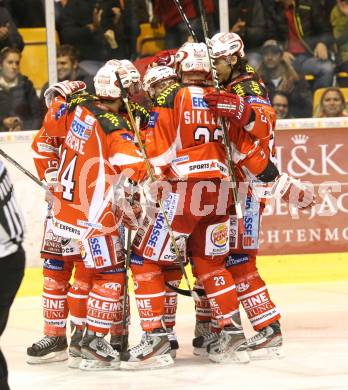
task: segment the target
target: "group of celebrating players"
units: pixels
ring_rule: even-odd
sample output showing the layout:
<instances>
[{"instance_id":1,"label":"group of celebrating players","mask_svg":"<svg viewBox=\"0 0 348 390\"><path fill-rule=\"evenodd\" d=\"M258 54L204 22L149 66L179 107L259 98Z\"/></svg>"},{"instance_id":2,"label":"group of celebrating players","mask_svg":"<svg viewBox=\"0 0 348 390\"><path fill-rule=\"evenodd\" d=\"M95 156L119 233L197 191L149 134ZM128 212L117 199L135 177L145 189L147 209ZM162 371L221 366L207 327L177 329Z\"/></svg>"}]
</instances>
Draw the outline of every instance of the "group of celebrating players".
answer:
<instances>
[{"instance_id":1,"label":"group of celebrating players","mask_svg":"<svg viewBox=\"0 0 348 390\"><path fill-rule=\"evenodd\" d=\"M280 314L256 268L260 220L267 198L281 198L293 207L308 208L314 204L314 196L309 189L285 173L279 173L274 161L274 133L276 118L264 85L252 67L247 64L242 39L235 33L217 33L211 40L211 58L206 44L187 42L175 52L167 51L156 57L145 73L141 84L139 72L129 60L109 60L97 73L94 79L96 95L87 94L82 82L65 81L51 86L45 93L48 110L42 126L31 145L39 178L47 184L48 215L46 219L42 248L44 282L43 295L44 337L27 349L28 363L39 364L69 359L69 366L87 370L143 369L172 365L179 345L175 333L177 296L185 265L190 264L195 280L194 288L186 290L195 298L196 320L193 342L193 353L218 363L248 363L250 359L282 357L282 338L279 321ZM128 348L129 304L127 282L129 259L143 335L138 345ZM245 338L239 311L241 304L257 334L249 339ZM150 112L132 100L141 85L152 103ZM219 88L212 88L211 61L216 65ZM69 347L66 336L67 318L70 314L71 337ZM132 242L129 233L125 241L124 226L135 233Z\"/></svg>"}]
</instances>

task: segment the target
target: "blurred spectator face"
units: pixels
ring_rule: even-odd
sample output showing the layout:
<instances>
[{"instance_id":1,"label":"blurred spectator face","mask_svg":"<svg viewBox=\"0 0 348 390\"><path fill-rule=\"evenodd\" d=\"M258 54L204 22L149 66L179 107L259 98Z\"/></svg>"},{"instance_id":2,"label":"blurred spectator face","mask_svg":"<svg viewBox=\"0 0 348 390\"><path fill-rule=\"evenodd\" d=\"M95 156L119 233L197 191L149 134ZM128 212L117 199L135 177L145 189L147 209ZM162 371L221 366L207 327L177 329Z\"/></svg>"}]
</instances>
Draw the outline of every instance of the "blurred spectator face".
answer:
<instances>
[{"instance_id":1,"label":"blurred spectator face","mask_svg":"<svg viewBox=\"0 0 348 390\"><path fill-rule=\"evenodd\" d=\"M57 67L58 79L59 81L68 80L74 80L75 78L75 73L78 66L78 65L77 61L73 61L69 56L61 56L57 58Z\"/></svg>"},{"instance_id":2,"label":"blurred spectator face","mask_svg":"<svg viewBox=\"0 0 348 390\"><path fill-rule=\"evenodd\" d=\"M17 53L8 53L5 57L1 65L1 68L2 74L6 81L10 82L15 80L17 77L19 73L20 55Z\"/></svg>"},{"instance_id":3,"label":"blurred spectator face","mask_svg":"<svg viewBox=\"0 0 348 390\"><path fill-rule=\"evenodd\" d=\"M329 90L331 91L326 92L324 98L323 96L322 104L322 108L323 116L326 117L336 117L341 115L345 107L345 102L342 98L339 92L334 90Z\"/></svg>"},{"instance_id":4,"label":"blurred spectator face","mask_svg":"<svg viewBox=\"0 0 348 390\"><path fill-rule=\"evenodd\" d=\"M279 65L281 63L282 57L282 53L278 50L266 49L263 55L263 62L266 68L271 69L276 69Z\"/></svg>"},{"instance_id":5,"label":"blurred spectator face","mask_svg":"<svg viewBox=\"0 0 348 390\"><path fill-rule=\"evenodd\" d=\"M275 110L277 117L277 119L286 119L288 116L288 100L286 96L276 94L273 99L272 104Z\"/></svg>"}]
</instances>

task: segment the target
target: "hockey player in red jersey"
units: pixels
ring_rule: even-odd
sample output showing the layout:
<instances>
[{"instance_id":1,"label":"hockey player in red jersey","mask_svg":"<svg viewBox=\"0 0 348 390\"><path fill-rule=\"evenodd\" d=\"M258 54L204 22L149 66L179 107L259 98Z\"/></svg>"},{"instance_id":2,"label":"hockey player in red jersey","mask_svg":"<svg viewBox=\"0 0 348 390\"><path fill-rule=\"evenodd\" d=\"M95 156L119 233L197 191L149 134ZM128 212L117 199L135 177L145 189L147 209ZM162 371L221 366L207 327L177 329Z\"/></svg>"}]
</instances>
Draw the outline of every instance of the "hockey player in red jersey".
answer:
<instances>
[{"instance_id":1,"label":"hockey player in red jersey","mask_svg":"<svg viewBox=\"0 0 348 390\"><path fill-rule=\"evenodd\" d=\"M116 317L122 313L120 302L124 279L124 257L117 229L118 223L112 201L114 179L118 177L115 173L136 165L118 162L117 158L119 153L136 158L137 150L133 142L127 121L117 113L121 106L120 91L115 82L115 70L119 71L125 88L131 88L133 84L132 74L121 64L104 67L98 72L95 83L97 94L100 98L83 93L73 95L70 100L59 96L54 99L49 109L44 126L34 141L33 148L39 155L35 161L41 180L47 167L44 161L50 158L50 154L59 150L39 144L42 139L53 139L60 146L59 155L58 184L60 192L54 192L55 200L53 207L53 232L80 242L81 255L87 268L93 269L93 285L86 284L84 280L74 281L75 288L85 290L88 296L87 309L87 330L82 341L81 353L83 358L79 368L90 370L111 369L119 368L119 355L104 339ZM56 290L67 287L58 285Z\"/></svg>"},{"instance_id":2,"label":"hockey player in red jersey","mask_svg":"<svg viewBox=\"0 0 348 390\"><path fill-rule=\"evenodd\" d=\"M187 43L178 50L176 57L176 65L183 87L176 83L171 84L158 95L150 116L147 142L146 149L151 162L156 167L162 167L162 172L172 188L165 200L165 207L174 236L185 253L187 248L191 255L195 276L200 279L204 286L222 332L219 341L211 347L209 358L215 362L230 361L245 362L249 360L247 353L238 347L246 341L241 327L234 282L230 273L224 268L224 260L229 251L229 218L227 213L231 200L226 200L225 208L221 213L217 212L218 196L223 185L222 180L227 174L225 150L222 144L218 142L221 137L221 129L209 111L203 99L207 76L211 73L205 44ZM176 258L164 219L163 213L159 212L152 224L147 223L139 228L133 244L132 271L136 287L135 292L142 328L147 334L141 343L122 356L122 360L133 367L156 366L171 364L168 356L170 347L167 332L163 325L165 287L163 269L176 263Z\"/></svg>"},{"instance_id":3,"label":"hockey player in red jersey","mask_svg":"<svg viewBox=\"0 0 348 390\"><path fill-rule=\"evenodd\" d=\"M44 260L43 267L44 282L43 293L44 338L30 346L27 351L27 362L31 364L49 363L68 359L66 333L66 324L70 307L70 313L72 333L69 349L70 360L69 366L74 367L79 364L80 359L74 359L79 353L82 332L86 319L88 288L79 288L78 284L90 287L92 282L93 274L83 266L78 243L72 239L62 237L54 233L52 229L52 216L50 210L51 206L49 203L49 211L45 222L41 256ZM44 129L48 119L46 118L43 124L43 128L35 139L33 145L34 160L39 162L39 177L46 182L47 186L52 190L57 183L57 172L59 164L59 147L64 136L62 132L61 137L51 136ZM63 112L66 106L66 99L70 99L74 94L78 94L86 88L83 82L70 82L66 81L54 85L46 91L46 97L55 92L60 95L60 111L56 110L58 114ZM74 277L75 281L71 287L69 282L75 269Z\"/></svg>"},{"instance_id":4,"label":"hockey player in red jersey","mask_svg":"<svg viewBox=\"0 0 348 390\"><path fill-rule=\"evenodd\" d=\"M309 188L303 186L297 181L285 174L279 174L274 162L274 143L275 113L269 102L266 89L252 67L247 64L244 53L244 46L240 37L233 33L218 33L212 39L212 49L220 84L224 87L223 91L206 93L205 99L216 116L223 117L227 120L233 158L237 168L240 188L244 188L243 202L244 216L244 232L238 231L237 219L233 212L230 218L231 228L230 246L232 252L226 260L226 266L235 279L238 298L242 304L254 328L259 333L247 341L248 351L252 359L266 356L281 357L282 337L279 324L280 312L271 299L266 286L259 274L256 265L256 256L259 243L260 218L265 205L265 197L279 197L301 208L311 207L313 203L313 195ZM197 337L193 342L197 354L204 353L204 348L215 336L209 332L209 308L206 304L197 315Z\"/></svg>"}]
</instances>

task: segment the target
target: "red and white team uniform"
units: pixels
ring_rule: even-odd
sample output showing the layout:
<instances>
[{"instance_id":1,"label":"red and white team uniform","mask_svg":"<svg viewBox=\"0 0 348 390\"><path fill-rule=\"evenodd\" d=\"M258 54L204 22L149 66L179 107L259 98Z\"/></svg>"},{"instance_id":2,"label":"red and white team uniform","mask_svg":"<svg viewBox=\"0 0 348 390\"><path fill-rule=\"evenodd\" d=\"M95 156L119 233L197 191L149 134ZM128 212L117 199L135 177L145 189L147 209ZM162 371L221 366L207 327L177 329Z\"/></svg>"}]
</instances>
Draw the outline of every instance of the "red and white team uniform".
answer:
<instances>
[{"instance_id":1,"label":"red and white team uniform","mask_svg":"<svg viewBox=\"0 0 348 390\"><path fill-rule=\"evenodd\" d=\"M252 67L246 65L244 73L229 81L225 87L226 91L236 95L236 107L239 103L238 96L242 99L249 116L248 123L242 121L226 120L232 152L232 158L236 168L240 199L242 203L243 215L243 228L241 230L233 206L230 218L230 245L231 253L226 260L226 267L231 273L235 281L238 298L242 304L254 329L259 330L276 321L280 318L279 310L272 301L265 284L258 272L256 265L256 257L259 245L259 236L261 216L265 205L265 199L260 196L260 191L256 192L254 187L262 187L265 192L264 183L256 177L263 173L267 167L270 159L274 159L274 134L276 115L270 104L265 87L256 74ZM197 318L200 322L209 320L209 308L206 302L202 299L202 308L197 309ZM231 44L235 43L232 50L243 51L243 46L239 37L234 34L228 34L232 37ZM224 54L225 45L220 45L219 41L213 48L214 53ZM211 103L212 97L208 97L208 103ZM235 45L240 42L242 47Z\"/></svg>"},{"instance_id":2,"label":"red and white team uniform","mask_svg":"<svg viewBox=\"0 0 348 390\"><path fill-rule=\"evenodd\" d=\"M245 183L249 183L248 188L244 187L244 194L239 191L243 200L243 206L244 232L238 231L237 217L231 214L231 235L234 239L230 241L231 253L226 261L226 266L232 274L236 282L238 298L243 306L250 321L256 331L257 331L280 319L280 314L278 309L271 299L265 283L257 271L256 258L259 246L259 238L261 218L265 205L266 199L260 196L260 192L256 188L266 190L264 183L256 177L265 170L270 159L274 161L274 133L276 118L275 113L269 102L264 86L258 81L253 69L247 67L248 73L241 76L226 86L226 91L234 93L239 92L253 111L255 116L254 120L246 126L237 128L231 123L230 131L232 148L240 158L234 161L239 169L239 188Z\"/></svg>"},{"instance_id":3,"label":"red and white team uniform","mask_svg":"<svg viewBox=\"0 0 348 390\"><path fill-rule=\"evenodd\" d=\"M117 222L112 202L112 186L115 182L116 173L128 168L128 165L119 166L113 165L113 158L120 152L138 156L135 145L131 142L132 138L127 121L122 116L112 114L101 107L96 97L83 93L75 95L67 101L61 97L56 97L49 108L44 124L33 142L34 157L39 176L44 179L46 168L52 166L51 161L59 161L58 182L62 184L61 192L55 192L55 202L53 210L53 222L52 231L73 242L83 239L83 245L79 244L82 259L86 263L82 273L75 275L75 281L68 294L69 306L74 320L74 296L78 302L83 297L88 296L87 311L87 324L89 329L101 333L107 333L114 320L120 324L122 313L120 302L123 294L124 274L124 257L117 227ZM59 284L54 286L47 286L50 296L62 297L69 286ZM66 282L67 273L61 273L61 278ZM66 269L72 267L64 264ZM130 172L135 172L134 166ZM49 273L46 279L50 279Z\"/></svg>"},{"instance_id":4,"label":"red and white team uniform","mask_svg":"<svg viewBox=\"0 0 348 390\"><path fill-rule=\"evenodd\" d=\"M177 84L172 84L158 96L150 116L146 149L152 164L157 167L162 166L167 179L172 185L172 190L164 202L164 206L175 237L185 247L192 258L194 273L202 282L214 309L214 313L221 327L230 324L232 315L238 310L238 306L234 282L230 274L224 267L224 260L229 251L229 218L226 211L231 205L231 200L227 195L225 205L225 212L217 213L219 195L222 179L227 176L226 158L224 148L218 141L221 137L221 129L210 112L204 100L204 86L194 85L181 87ZM143 329L148 331L162 326L161 322L164 314L165 276L163 269L174 264L176 259L162 214L160 211L152 224L148 223L140 227L133 243L132 270L136 285L135 292Z\"/></svg>"}]
</instances>

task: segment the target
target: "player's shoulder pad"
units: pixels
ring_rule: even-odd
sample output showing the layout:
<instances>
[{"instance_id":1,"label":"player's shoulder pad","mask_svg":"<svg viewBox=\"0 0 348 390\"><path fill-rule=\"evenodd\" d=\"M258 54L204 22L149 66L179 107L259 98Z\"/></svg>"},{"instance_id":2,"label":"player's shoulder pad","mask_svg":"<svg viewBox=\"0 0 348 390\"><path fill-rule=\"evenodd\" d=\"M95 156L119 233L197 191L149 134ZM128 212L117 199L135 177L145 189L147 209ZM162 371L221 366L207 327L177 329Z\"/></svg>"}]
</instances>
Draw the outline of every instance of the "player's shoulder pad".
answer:
<instances>
[{"instance_id":1,"label":"player's shoulder pad","mask_svg":"<svg viewBox=\"0 0 348 390\"><path fill-rule=\"evenodd\" d=\"M159 107L172 108L174 107L174 103L175 97L176 96L178 92L182 87L179 83L175 83L173 84L172 84L162 91L156 99L154 105L154 107Z\"/></svg>"},{"instance_id":2,"label":"player's shoulder pad","mask_svg":"<svg viewBox=\"0 0 348 390\"><path fill-rule=\"evenodd\" d=\"M117 130L131 130L131 125L129 121L125 119L122 115L116 114L109 112L105 112L105 111L96 115L96 117L104 133L109 134Z\"/></svg>"},{"instance_id":3,"label":"player's shoulder pad","mask_svg":"<svg viewBox=\"0 0 348 390\"><path fill-rule=\"evenodd\" d=\"M149 111L144 107L135 102L130 102L130 108L134 118L139 117L140 117L140 127L146 126L148 122L150 115Z\"/></svg>"},{"instance_id":4,"label":"player's shoulder pad","mask_svg":"<svg viewBox=\"0 0 348 390\"><path fill-rule=\"evenodd\" d=\"M98 100L97 96L92 95L85 91L83 91L74 94L68 97L67 101L68 107L68 111L69 113L73 111L78 105L83 106L87 106L91 105L91 103Z\"/></svg>"},{"instance_id":5,"label":"player's shoulder pad","mask_svg":"<svg viewBox=\"0 0 348 390\"><path fill-rule=\"evenodd\" d=\"M247 64L246 68L246 72L240 76L238 82L232 85L230 92L234 93L246 99L248 103L263 104L270 104L266 87L260 80L259 75L255 72L254 68Z\"/></svg>"}]
</instances>

